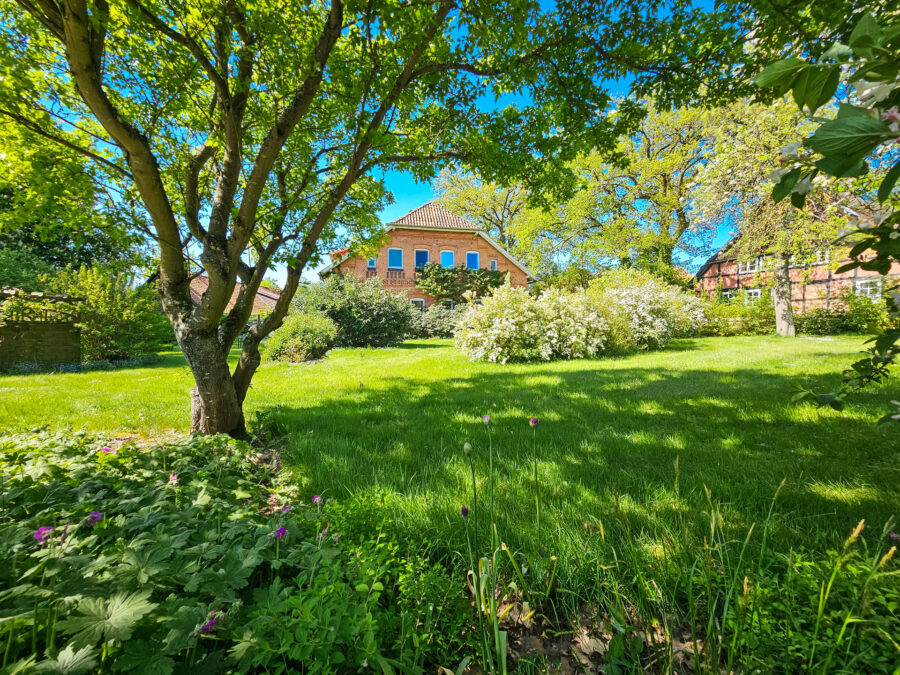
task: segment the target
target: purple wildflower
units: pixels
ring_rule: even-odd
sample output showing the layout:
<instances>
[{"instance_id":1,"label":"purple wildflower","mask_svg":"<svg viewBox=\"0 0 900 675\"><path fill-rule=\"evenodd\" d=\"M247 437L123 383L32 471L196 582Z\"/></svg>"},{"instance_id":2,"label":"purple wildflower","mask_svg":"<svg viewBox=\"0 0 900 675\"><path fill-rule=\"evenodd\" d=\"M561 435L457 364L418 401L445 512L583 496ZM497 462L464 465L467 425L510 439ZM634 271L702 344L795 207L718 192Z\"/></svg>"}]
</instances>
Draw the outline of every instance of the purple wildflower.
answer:
<instances>
[{"instance_id":1,"label":"purple wildflower","mask_svg":"<svg viewBox=\"0 0 900 675\"><path fill-rule=\"evenodd\" d=\"M469 511L468 507L464 506L461 509L461 514L463 518L467 518L469 513Z\"/></svg>"},{"instance_id":2,"label":"purple wildflower","mask_svg":"<svg viewBox=\"0 0 900 675\"><path fill-rule=\"evenodd\" d=\"M37 541L42 543L48 538L50 533L54 529L50 526L42 526L37 529L34 533L34 537Z\"/></svg>"},{"instance_id":3,"label":"purple wildflower","mask_svg":"<svg viewBox=\"0 0 900 675\"><path fill-rule=\"evenodd\" d=\"M489 415L486 414L482 416L482 420L485 425L487 426L491 423L490 422L491 419Z\"/></svg>"},{"instance_id":4,"label":"purple wildflower","mask_svg":"<svg viewBox=\"0 0 900 675\"><path fill-rule=\"evenodd\" d=\"M529 421L530 426L533 428L537 427L539 423L539 419L535 417L531 417Z\"/></svg>"},{"instance_id":5,"label":"purple wildflower","mask_svg":"<svg viewBox=\"0 0 900 675\"><path fill-rule=\"evenodd\" d=\"M312 498L312 504L315 505L319 505L323 498L319 495L314 495Z\"/></svg>"},{"instance_id":6,"label":"purple wildflower","mask_svg":"<svg viewBox=\"0 0 900 675\"><path fill-rule=\"evenodd\" d=\"M91 511L88 518L89 522L92 526L96 526L103 518L102 513L98 511Z\"/></svg>"},{"instance_id":7,"label":"purple wildflower","mask_svg":"<svg viewBox=\"0 0 900 675\"><path fill-rule=\"evenodd\" d=\"M321 541L327 534L330 528L330 524L326 524L321 532L316 537L317 541Z\"/></svg>"},{"instance_id":8,"label":"purple wildflower","mask_svg":"<svg viewBox=\"0 0 900 675\"><path fill-rule=\"evenodd\" d=\"M287 530L282 526L275 531L274 536L277 539L281 539L285 537L287 533Z\"/></svg>"},{"instance_id":9,"label":"purple wildflower","mask_svg":"<svg viewBox=\"0 0 900 675\"><path fill-rule=\"evenodd\" d=\"M116 451L111 448L107 446L104 447L99 451L106 454L116 454Z\"/></svg>"},{"instance_id":10,"label":"purple wildflower","mask_svg":"<svg viewBox=\"0 0 900 675\"><path fill-rule=\"evenodd\" d=\"M179 478L177 474L175 472L171 472L169 478L169 484L175 486L177 486L179 482Z\"/></svg>"},{"instance_id":11,"label":"purple wildflower","mask_svg":"<svg viewBox=\"0 0 900 675\"><path fill-rule=\"evenodd\" d=\"M889 533L889 537L892 541L899 542L900 542L900 534L899 534L895 532L891 532Z\"/></svg>"},{"instance_id":12,"label":"purple wildflower","mask_svg":"<svg viewBox=\"0 0 900 675\"><path fill-rule=\"evenodd\" d=\"M282 512L286 512L285 513L291 510L291 506L289 505L284 505L282 509Z\"/></svg>"},{"instance_id":13,"label":"purple wildflower","mask_svg":"<svg viewBox=\"0 0 900 675\"><path fill-rule=\"evenodd\" d=\"M201 634L206 634L210 633L218 622L218 619L215 617L210 618L201 626L200 631Z\"/></svg>"}]
</instances>

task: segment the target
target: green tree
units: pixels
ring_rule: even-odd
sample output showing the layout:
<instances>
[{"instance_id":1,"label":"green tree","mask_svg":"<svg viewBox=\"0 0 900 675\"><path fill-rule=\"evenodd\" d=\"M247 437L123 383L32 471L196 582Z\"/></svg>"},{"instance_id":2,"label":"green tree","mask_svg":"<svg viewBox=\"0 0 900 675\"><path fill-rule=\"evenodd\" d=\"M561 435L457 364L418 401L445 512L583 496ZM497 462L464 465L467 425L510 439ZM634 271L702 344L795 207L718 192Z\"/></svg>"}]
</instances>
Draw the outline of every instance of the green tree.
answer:
<instances>
[{"instance_id":1,"label":"green tree","mask_svg":"<svg viewBox=\"0 0 900 675\"><path fill-rule=\"evenodd\" d=\"M769 96L791 93L797 107L811 118L813 132L797 144L781 178L771 191L776 203L789 197L793 207L806 210L819 177L830 176L877 200L882 206L874 213L867 214L867 223L846 237L853 244L850 262L838 269L844 271L858 268L888 274L895 263L900 262L900 214L897 184L900 179L900 152L896 151L900 124L900 23L893 5L874 3L843 15L827 15L816 42L821 47L803 50L804 42L786 56L768 66L755 81ZM841 409L848 394L870 383L885 379L900 354L900 328L880 332L865 359L858 360L845 374L842 390L823 394L803 390L797 398L809 399ZM817 111L836 96L842 84L847 91L834 119L818 117ZM900 420L900 414L887 414L882 420ZM874 181L870 175L873 168L878 175Z\"/></svg>"},{"instance_id":2,"label":"green tree","mask_svg":"<svg viewBox=\"0 0 900 675\"><path fill-rule=\"evenodd\" d=\"M157 0L0 0L0 113L32 131L90 156L120 189L122 202L140 204L159 256L161 300L193 375L192 429L243 434L243 402L260 360L258 343L282 322L305 266L318 261L322 247L340 225L365 235L378 228L373 212L386 199L382 170L403 165L419 180L431 180L442 164L456 159L486 182L540 187L548 195L568 187L566 164L589 148L609 146L641 116L637 105L608 115L610 96L601 82L628 79L636 98L656 97L666 106L694 99L701 84L711 99L747 90L730 67L745 55L732 8L709 11L675 1L652 13L639 0L615 0L603 6L565 1L546 11L535 0L412 2L251 3L244 0L161 1ZM268 269L278 262L287 266L286 285L274 312L248 332L233 373L226 357L250 316L252 300ZM194 304L189 293L189 267L196 259L210 279L208 291ZM518 101L485 111L482 101L520 94ZM237 279L243 289L226 313Z\"/></svg>"},{"instance_id":3,"label":"green tree","mask_svg":"<svg viewBox=\"0 0 900 675\"><path fill-rule=\"evenodd\" d=\"M529 196L521 185L514 184L510 187L503 187L497 184L480 180L477 176L453 167L446 167L433 182L441 203L452 212L473 222L504 247L518 255L517 246L516 225L528 209Z\"/></svg>"},{"instance_id":4,"label":"green tree","mask_svg":"<svg viewBox=\"0 0 900 675\"><path fill-rule=\"evenodd\" d=\"M446 299L458 303L463 301L465 293L470 292L474 293L476 297L483 297L490 294L495 289L502 285L507 273L482 268L469 270L466 266L444 267L436 263L430 262L422 269L417 272L416 287L440 301Z\"/></svg>"},{"instance_id":5,"label":"green tree","mask_svg":"<svg viewBox=\"0 0 900 675\"><path fill-rule=\"evenodd\" d=\"M518 229L529 263L537 269L549 271L555 266L575 265L598 272L608 267L631 266L656 270L669 269L710 248L713 231L707 223L694 217L689 205L693 181L709 152L719 113L693 108L683 108L671 111L651 110L633 133L620 140L613 150L597 150L574 161L572 169L582 180L582 187L573 198L554 208L525 213Z\"/></svg>"},{"instance_id":6,"label":"green tree","mask_svg":"<svg viewBox=\"0 0 900 675\"><path fill-rule=\"evenodd\" d=\"M784 203L776 203L770 197L771 188L781 177L783 164L796 152L797 143L791 143L804 129L804 120L797 110L785 101L777 101L772 106L758 105L735 107L717 114L722 121L711 141L714 147L698 174L691 196L695 217L721 229L732 227L738 232L731 245L731 253L741 261L761 259L773 274L773 300L776 330L780 336L795 335L790 267L813 261L818 252L829 252L845 220L838 208L839 196L824 180L805 211L796 211Z\"/></svg>"}]
</instances>

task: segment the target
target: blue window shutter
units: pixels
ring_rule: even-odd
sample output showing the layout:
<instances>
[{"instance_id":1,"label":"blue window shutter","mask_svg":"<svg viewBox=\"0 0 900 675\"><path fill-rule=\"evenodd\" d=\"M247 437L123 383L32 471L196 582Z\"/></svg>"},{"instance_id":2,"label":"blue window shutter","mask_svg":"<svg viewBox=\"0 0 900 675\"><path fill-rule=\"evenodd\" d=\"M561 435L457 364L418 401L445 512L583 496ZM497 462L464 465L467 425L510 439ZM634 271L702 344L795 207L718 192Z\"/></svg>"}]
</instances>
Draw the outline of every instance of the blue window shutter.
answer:
<instances>
[{"instance_id":1,"label":"blue window shutter","mask_svg":"<svg viewBox=\"0 0 900 675\"><path fill-rule=\"evenodd\" d=\"M376 258L369 258L368 261L368 268L373 269L376 267Z\"/></svg>"},{"instance_id":2,"label":"blue window shutter","mask_svg":"<svg viewBox=\"0 0 900 675\"><path fill-rule=\"evenodd\" d=\"M426 250L415 250L415 268L423 268L429 261L429 252Z\"/></svg>"},{"instance_id":3,"label":"blue window shutter","mask_svg":"<svg viewBox=\"0 0 900 675\"><path fill-rule=\"evenodd\" d=\"M479 256L479 252L467 252L466 257L466 266L470 269L478 269L480 265Z\"/></svg>"},{"instance_id":4,"label":"blue window shutter","mask_svg":"<svg viewBox=\"0 0 900 675\"><path fill-rule=\"evenodd\" d=\"M441 266L445 268L455 267L455 259L453 251L442 251L440 255L441 255Z\"/></svg>"},{"instance_id":5,"label":"blue window shutter","mask_svg":"<svg viewBox=\"0 0 900 675\"><path fill-rule=\"evenodd\" d=\"M388 249L388 267L391 269L403 269L403 253L402 249Z\"/></svg>"}]
</instances>

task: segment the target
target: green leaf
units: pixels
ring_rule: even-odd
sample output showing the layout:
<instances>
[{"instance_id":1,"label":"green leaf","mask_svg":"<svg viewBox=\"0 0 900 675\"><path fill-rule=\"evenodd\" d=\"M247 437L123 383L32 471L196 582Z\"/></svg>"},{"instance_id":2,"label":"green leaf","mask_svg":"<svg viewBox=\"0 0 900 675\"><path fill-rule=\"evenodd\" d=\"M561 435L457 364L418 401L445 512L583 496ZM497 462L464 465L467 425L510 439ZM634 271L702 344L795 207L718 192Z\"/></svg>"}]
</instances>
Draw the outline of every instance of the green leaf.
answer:
<instances>
[{"instance_id":1,"label":"green leaf","mask_svg":"<svg viewBox=\"0 0 900 675\"><path fill-rule=\"evenodd\" d=\"M58 623L58 628L65 633L74 634L71 644L76 646L85 645L94 645L100 640L108 641L113 639L123 641L129 638L135 625L147 614L155 608L156 604L148 602L150 591L140 591L130 594L118 593L105 600L101 598L87 598L78 603L76 614Z\"/></svg>"},{"instance_id":2,"label":"green leaf","mask_svg":"<svg viewBox=\"0 0 900 675\"><path fill-rule=\"evenodd\" d=\"M791 203L795 208L799 209L803 209L805 205L806 199L806 193L802 194L797 192L792 192L790 196Z\"/></svg>"},{"instance_id":3,"label":"green leaf","mask_svg":"<svg viewBox=\"0 0 900 675\"><path fill-rule=\"evenodd\" d=\"M854 157L836 156L824 157L816 161L815 165L819 170L828 175L836 177L858 177L868 172L869 167L865 160Z\"/></svg>"},{"instance_id":4,"label":"green leaf","mask_svg":"<svg viewBox=\"0 0 900 675\"><path fill-rule=\"evenodd\" d=\"M883 33L877 21L871 13L865 13L851 33L849 40L849 46L855 49L862 48L867 48L880 45L883 39Z\"/></svg>"},{"instance_id":5,"label":"green leaf","mask_svg":"<svg viewBox=\"0 0 900 675\"><path fill-rule=\"evenodd\" d=\"M837 65L830 67L813 67L804 69L799 75L794 83L792 90L794 99L801 111L807 108L811 114L830 100L834 95L840 80L840 69Z\"/></svg>"},{"instance_id":6,"label":"green leaf","mask_svg":"<svg viewBox=\"0 0 900 675\"><path fill-rule=\"evenodd\" d=\"M54 659L39 663L34 669L39 672L44 672L76 675L90 670L96 666L95 649L90 646L85 646L75 652L73 639Z\"/></svg>"},{"instance_id":7,"label":"green leaf","mask_svg":"<svg viewBox=\"0 0 900 675\"><path fill-rule=\"evenodd\" d=\"M839 42L836 42L823 54L823 58L830 59L842 60L851 58L853 55L853 51L850 47Z\"/></svg>"},{"instance_id":8,"label":"green leaf","mask_svg":"<svg viewBox=\"0 0 900 675\"><path fill-rule=\"evenodd\" d=\"M799 71L807 67L808 63L796 58L790 57L771 64L758 74L755 80L755 84L761 88L770 88L777 87L782 92L786 91L790 88L790 84Z\"/></svg>"},{"instance_id":9,"label":"green leaf","mask_svg":"<svg viewBox=\"0 0 900 675\"><path fill-rule=\"evenodd\" d=\"M841 103L839 106L838 112L836 116L839 119L850 117L855 117L872 118L872 114L870 109L845 103Z\"/></svg>"},{"instance_id":10,"label":"green leaf","mask_svg":"<svg viewBox=\"0 0 900 675\"><path fill-rule=\"evenodd\" d=\"M884 202L889 198L894 187L900 177L900 160L890 169L880 185L877 196L879 202Z\"/></svg>"},{"instance_id":11,"label":"green leaf","mask_svg":"<svg viewBox=\"0 0 900 675\"><path fill-rule=\"evenodd\" d=\"M829 121L819 127L812 136L804 142L807 146L825 156L833 155L858 156L863 156L869 153L883 141L893 136L888 126L881 121L866 117L848 116Z\"/></svg>"},{"instance_id":12,"label":"green leaf","mask_svg":"<svg viewBox=\"0 0 900 675\"><path fill-rule=\"evenodd\" d=\"M790 193L801 176L802 170L798 167L784 174L778 184L775 185L772 192L772 197L775 202L780 202Z\"/></svg>"}]
</instances>

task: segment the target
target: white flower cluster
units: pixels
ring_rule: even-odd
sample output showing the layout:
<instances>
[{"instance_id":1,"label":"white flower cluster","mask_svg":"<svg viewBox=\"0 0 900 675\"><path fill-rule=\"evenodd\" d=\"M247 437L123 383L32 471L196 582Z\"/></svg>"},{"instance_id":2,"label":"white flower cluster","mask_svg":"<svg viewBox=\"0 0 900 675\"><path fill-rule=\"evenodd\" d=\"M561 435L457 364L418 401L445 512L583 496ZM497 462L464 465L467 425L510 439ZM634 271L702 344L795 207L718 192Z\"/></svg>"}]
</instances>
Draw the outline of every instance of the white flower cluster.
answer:
<instances>
[{"instance_id":1,"label":"white flower cluster","mask_svg":"<svg viewBox=\"0 0 900 675\"><path fill-rule=\"evenodd\" d=\"M496 290L492 296L484 298L482 304L470 304L465 314L457 325L456 346L471 359L498 362L582 358L596 355L604 348L606 333L606 323L583 292L572 294L557 290L550 290L535 298L524 289L505 286Z\"/></svg>"},{"instance_id":2,"label":"white flower cluster","mask_svg":"<svg viewBox=\"0 0 900 675\"><path fill-rule=\"evenodd\" d=\"M455 331L457 347L471 359L497 362L584 358L606 351L625 351L660 347L669 339L695 333L705 320L701 300L648 274L612 273L604 283L591 286L587 292L568 292L552 288L535 298L526 291L505 286L483 300L483 305L470 304Z\"/></svg>"}]
</instances>

